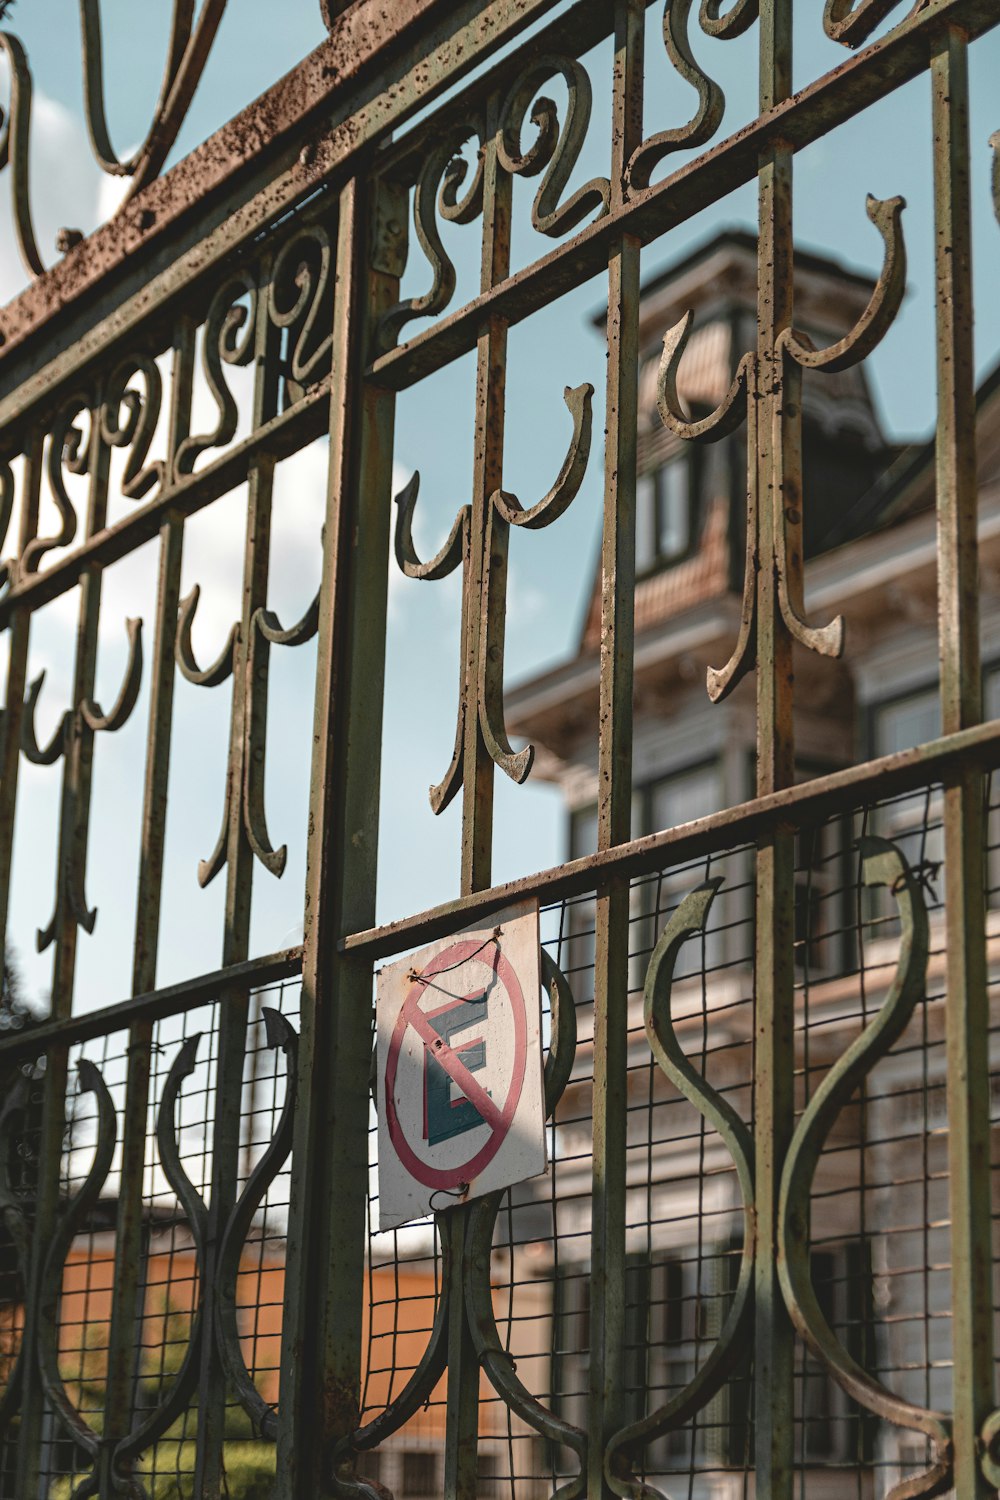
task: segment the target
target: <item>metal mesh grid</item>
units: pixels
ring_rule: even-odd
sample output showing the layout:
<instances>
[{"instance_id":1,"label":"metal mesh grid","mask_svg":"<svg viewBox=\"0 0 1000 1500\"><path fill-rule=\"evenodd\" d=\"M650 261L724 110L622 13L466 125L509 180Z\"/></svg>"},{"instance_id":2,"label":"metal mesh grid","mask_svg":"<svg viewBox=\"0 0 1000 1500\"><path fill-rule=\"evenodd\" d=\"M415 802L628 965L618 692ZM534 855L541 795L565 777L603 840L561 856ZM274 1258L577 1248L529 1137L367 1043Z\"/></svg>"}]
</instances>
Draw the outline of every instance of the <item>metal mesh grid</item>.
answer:
<instances>
[{"instance_id":1,"label":"metal mesh grid","mask_svg":"<svg viewBox=\"0 0 1000 1500\"><path fill-rule=\"evenodd\" d=\"M133 1427L145 1421L166 1401L183 1371L202 1294L193 1226L166 1176L157 1143L157 1126L167 1080L182 1050L200 1038L191 1071L181 1084L172 1120L180 1166L206 1205L211 1201L212 1147L219 1006L215 1003L157 1022L152 1044L143 1187L139 1308L133 1347ZM90 1172L98 1143L98 1103L95 1093L82 1088L81 1061L94 1063L111 1096L119 1137L109 1173L72 1234L58 1286L58 1373L82 1419L99 1436L105 1423L111 1310L129 1035L119 1032L71 1048L60 1188L64 1219ZM241 1351L251 1376L267 1404L277 1406L289 1183L287 1162L267 1184L240 1253L236 1295ZM300 984L296 981L264 988L252 995L245 1061L238 1195L263 1159L276 1130L285 1100L287 1060L283 1051L268 1044L262 1008L275 1008L297 1029ZM199 1401L196 1394L140 1458L135 1472L152 1498L193 1494ZM223 1457L229 1494L249 1497L265 1491L274 1474L274 1443L262 1440L237 1400L229 1397ZM92 1468L92 1459L66 1431L53 1410L46 1411L41 1482L52 1500L68 1497ZM29 1109L20 1128L10 1134L11 1182L20 1181L29 1217L37 1185L31 1170L38 1160L43 1071L31 1066ZM7 1242L3 1267L3 1379L10 1382L23 1320L23 1286ZM16 1494L16 1425L7 1437L0 1470L2 1494Z\"/></svg>"},{"instance_id":2,"label":"metal mesh grid","mask_svg":"<svg viewBox=\"0 0 1000 1500\"><path fill-rule=\"evenodd\" d=\"M915 874L930 924L927 984L902 1033L884 1056L874 1056L862 1084L842 1107L823 1148L811 1190L810 1277L821 1309L839 1343L873 1377L916 1406L947 1410L950 1400L950 1262L946 1159L942 792L934 785L798 831L795 885L795 1104L797 1122L825 1076L881 1008L898 965L900 922L895 891L864 884L862 838L892 840ZM671 1009L683 1050L696 1069L753 1130L753 851L742 847L631 881L624 1375L624 1419L634 1421L681 1391L712 1352L732 1304L742 1249L741 1198L734 1163L717 1131L661 1074L644 1035L641 988L653 946L684 897L703 881L722 879L704 931L684 944L675 973ZM502 1341L531 1393L557 1415L585 1427L590 1358L589 1306L593 1055L593 897L580 897L543 911L543 941L573 987L578 1017L577 1065L549 1130L550 1173L507 1194L497 1224L491 1268L493 1305ZM931 1448L921 1434L893 1426L850 1399L800 1338L796 1341L795 1444L797 1494L821 1496L835 1483L860 1496L879 1495L931 1465ZM427 1223L384 1234L370 1228L364 1421L397 1399L425 1349L441 1292L442 1264L436 1229ZM667 1495L752 1494L754 1451L752 1326L724 1386L683 1427L655 1438L636 1459L636 1472ZM576 1457L532 1432L484 1382L480 1392L480 1494L547 1495L576 1470ZM445 1380L423 1409L359 1466L403 1498L443 1474ZM378 1220L373 1115L370 1223ZM990 809L991 832L1000 829L1000 802Z\"/></svg>"}]
</instances>

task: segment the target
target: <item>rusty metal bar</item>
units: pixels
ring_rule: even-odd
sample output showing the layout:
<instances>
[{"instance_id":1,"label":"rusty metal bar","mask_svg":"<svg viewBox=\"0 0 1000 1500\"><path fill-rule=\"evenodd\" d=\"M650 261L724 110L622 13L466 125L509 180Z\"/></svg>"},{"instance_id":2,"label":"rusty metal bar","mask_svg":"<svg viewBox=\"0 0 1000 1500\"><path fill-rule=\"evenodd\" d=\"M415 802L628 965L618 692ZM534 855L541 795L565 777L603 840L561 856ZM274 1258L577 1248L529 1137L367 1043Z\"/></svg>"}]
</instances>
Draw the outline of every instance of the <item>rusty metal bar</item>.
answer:
<instances>
[{"instance_id":1,"label":"rusty metal bar","mask_svg":"<svg viewBox=\"0 0 1000 1500\"><path fill-rule=\"evenodd\" d=\"M260 456L266 453L276 461L295 453L321 435L330 396L329 378L322 379L296 404L262 422L260 427L195 473L166 480L158 495L85 541L64 556L56 557L45 571L27 574L0 601L0 629L4 628L19 605L36 609L72 588L87 567L105 567L123 558L159 535L164 525L174 517L189 517L247 480Z\"/></svg>"},{"instance_id":2,"label":"rusty metal bar","mask_svg":"<svg viewBox=\"0 0 1000 1500\"><path fill-rule=\"evenodd\" d=\"M154 1019L144 1014L130 1025L118 1207L115 1236L115 1278L109 1337L105 1421L102 1438L101 1500L112 1500L117 1488L112 1459L115 1444L128 1434L132 1424L136 1348L140 1341L145 1275L142 1251L144 1237L143 1202L150 1077ZM163 868L175 672L174 647L180 591L183 544L183 519L171 517L161 529L154 640L150 668L150 694L133 962L133 994L155 990L160 924ZM178 325L173 365L168 461L171 471L178 446L189 433L195 359L195 324L183 318Z\"/></svg>"},{"instance_id":3,"label":"rusty metal bar","mask_svg":"<svg viewBox=\"0 0 1000 1500\"><path fill-rule=\"evenodd\" d=\"M791 1500L793 1479L793 1331L779 1287L777 1227L781 1173L794 1122L794 969L794 844L791 832L777 824L761 842L757 853L755 907L754 1127L757 1228L755 1275L754 1393L756 1485L771 1500ZM749 429L756 434L756 487L760 550L757 578L757 793L759 798L791 786L794 780L792 643L779 603L779 529L785 528L785 505L801 505L801 481L789 443L793 418L787 409L784 385L785 359L777 347L778 334L791 324L793 307L792 150L782 142L762 153L759 166L758 323L756 415ZM760 110L772 110L792 94L792 0L765 0L760 9Z\"/></svg>"},{"instance_id":4,"label":"rusty metal bar","mask_svg":"<svg viewBox=\"0 0 1000 1500\"><path fill-rule=\"evenodd\" d=\"M402 0L391 9L371 0L353 9L331 40L243 113L125 207L117 216L1 311L0 426L9 432L64 379L78 380L94 360L152 318L168 316L208 279L218 276L222 262L321 189L343 182L354 160L542 14L553 0L458 0ZM62 335L59 356L40 368L32 339L58 315ZM426 17L423 27L406 23Z\"/></svg>"},{"instance_id":5,"label":"rusty metal bar","mask_svg":"<svg viewBox=\"0 0 1000 1500\"><path fill-rule=\"evenodd\" d=\"M224 996L241 988L248 991L280 982L301 973L302 948L294 947L213 971L176 984L135 996L105 1007L62 1019L43 1022L28 1033L21 1032L0 1037L0 1060L38 1056L57 1043L69 1045L127 1029L140 1022L150 1022L183 1013L212 1001L224 1002Z\"/></svg>"},{"instance_id":6,"label":"rusty metal bar","mask_svg":"<svg viewBox=\"0 0 1000 1500\"><path fill-rule=\"evenodd\" d=\"M0 961L6 963L6 940L9 905L14 826L21 751L21 734L30 628L30 610L14 611L11 619L6 689L2 723L2 760L0 764ZM37 532L44 435L38 432L24 458L23 497L19 527L18 556L22 553Z\"/></svg>"},{"instance_id":7,"label":"rusty metal bar","mask_svg":"<svg viewBox=\"0 0 1000 1500\"><path fill-rule=\"evenodd\" d=\"M400 56L397 72L342 103L332 120L317 116L306 150L286 145L286 156L276 161L237 148L243 170L261 174L254 191L231 183L234 204L209 198L213 218L192 236L195 243L173 245L168 269L153 274L136 251L144 244L154 245L157 224L183 231L192 195L185 175L172 172L138 196L121 216L4 310L0 324L11 365L0 386L0 424L10 432L63 381L78 378L90 363L193 285L233 251L328 180L335 181L357 151L365 149L542 12L549 0L497 0L487 11L470 1ZM992 0L931 0L912 20L646 192L635 196L625 208L576 236L496 291L496 312L512 324L603 270L615 239L628 232L646 243L755 176L760 152L779 137L799 149L927 69L932 34L944 21L962 25L973 38L999 23ZM391 374L380 366L382 383L399 389L475 346L484 313L478 300L386 359L400 366ZM56 312L64 322L60 359L40 368L37 357L22 371L17 345ZM109 270L124 252L130 256L127 285L120 266L113 296L92 297L89 276L106 262ZM222 163L236 155L234 138L224 132L188 158L194 180L213 153ZM289 101L309 96L310 72L289 74ZM266 95L259 108L280 119L281 107ZM82 304L79 326L70 323L78 296Z\"/></svg>"},{"instance_id":8,"label":"rusty metal bar","mask_svg":"<svg viewBox=\"0 0 1000 1500\"><path fill-rule=\"evenodd\" d=\"M699 819L586 856L377 927L349 934L341 941L345 951L365 952L375 961L431 941L503 907L533 895L548 903L592 892L597 881L610 870L639 874L767 837L777 825L811 826L841 812L939 781L964 762L984 773L1000 766L1000 721L992 723L802 783ZM0 1040L0 1055L8 1044Z\"/></svg>"},{"instance_id":9,"label":"rusty metal bar","mask_svg":"<svg viewBox=\"0 0 1000 1500\"><path fill-rule=\"evenodd\" d=\"M989 1010L985 932L985 818L983 777L967 761L946 777L944 799L946 952L948 1160L951 1223L954 1491L959 1500L976 1500L994 1492L981 1469L981 1432L994 1403L991 1215L988 1211L991 1189ZM937 36L931 63L934 178L938 411L936 455L941 726L946 733L966 730L981 720L982 698L979 635L976 453L967 37L950 26Z\"/></svg>"},{"instance_id":10,"label":"rusty metal bar","mask_svg":"<svg viewBox=\"0 0 1000 1500\"><path fill-rule=\"evenodd\" d=\"M51 1015L58 1021L72 1014L77 947L88 842L94 732L79 710L94 694L102 574L88 569L81 578L71 702L64 737L55 911L50 929L54 946L53 975L50 1003ZM46 1062L31 1272L26 1301L23 1340L29 1354L25 1371L18 1440L18 1494L31 1494L38 1485L46 1397L39 1360L42 1282L45 1253L54 1230L59 1201L69 1052L64 1042L51 1047ZM90 478L85 525L88 537L103 527L107 516L110 449L102 436L98 399L90 407L86 471ZM63 454L57 454L54 462L61 467Z\"/></svg>"},{"instance_id":11,"label":"rusty metal bar","mask_svg":"<svg viewBox=\"0 0 1000 1500\"><path fill-rule=\"evenodd\" d=\"M603 268L616 241L625 233L634 236L644 246L757 176L760 158L780 142L796 151L825 135L885 95L926 71L935 33L945 19L962 24L970 36L980 35L1000 22L989 0L933 0L914 19L798 93L775 101L753 121L645 191L639 193L497 287L493 293L441 317L435 325L372 362L372 374L400 391L472 349L484 317L492 313L516 324L593 277Z\"/></svg>"},{"instance_id":12,"label":"rusty metal bar","mask_svg":"<svg viewBox=\"0 0 1000 1500\"><path fill-rule=\"evenodd\" d=\"M252 644L257 609L266 608L275 458L268 450L257 453L248 480L241 619L234 657L230 742L227 776L226 887L222 965L243 963L248 955L254 858L245 830L244 781L248 771L246 723L250 708L250 673L253 661ZM243 1074L250 994L242 988L225 996L220 1008L215 1077L211 1186L207 1239L214 1250L236 1202L241 1132ZM206 1338L202 1346L195 1493L212 1495L222 1492L226 1381L215 1338ZM257 284L255 346L255 377L250 428L257 429L274 416L277 407L280 331L270 313L272 257L262 260ZM206 1277L202 1314L209 1329L214 1327L216 1296L215 1276Z\"/></svg>"},{"instance_id":13,"label":"rusty metal bar","mask_svg":"<svg viewBox=\"0 0 1000 1500\"><path fill-rule=\"evenodd\" d=\"M367 1140L372 1007L372 968L369 956L342 953L338 936L373 916L376 882L394 396L361 379L363 353L381 314L397 300L403 262L399 240L385 231L402 207L357 180L347 185L340 200L330 429L331 439L320 615L307 863L301 1028L288 1235L288 1264L282 1344L278 1470L283 1497L323 1493L358 1422L368 1166Z\"/></svg>"},{"instance_id":14,"label":"rusty metal bar","mask_svg":"<svg viewBox=\"0 0 1000 1500\"><path fill-rule=\"evenodd\" d=\"M611 1493L603 1470L607 1443L622 1424L625 1311L625 1194L627 1110L629 879L614 873L597 890L595 914L593 1137L591 1248L591 1337L588 1416L588 1496L596 1500ZM605 852L631 835L636 469L640 245L627 234L613 244L608 264L606 425L601 573L601 642L598 759L598 849ZM644 7L640 0L616 0L612 113L611 208L623 205L628 163L642 139Z\"/></svg>"}]
</instances>

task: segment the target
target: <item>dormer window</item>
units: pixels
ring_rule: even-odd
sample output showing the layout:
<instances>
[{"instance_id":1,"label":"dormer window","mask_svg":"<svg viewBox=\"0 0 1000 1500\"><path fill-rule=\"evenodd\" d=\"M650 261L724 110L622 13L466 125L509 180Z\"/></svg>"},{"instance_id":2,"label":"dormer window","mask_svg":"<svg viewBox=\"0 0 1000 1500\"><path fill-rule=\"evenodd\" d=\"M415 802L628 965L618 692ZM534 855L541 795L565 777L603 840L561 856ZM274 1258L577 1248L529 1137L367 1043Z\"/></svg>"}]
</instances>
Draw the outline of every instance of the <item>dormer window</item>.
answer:
<instances>
[{"instance_id":1,"label":"dormer window","mask_svg":"<svg viewBox=\"0 0 1000 1500\"><path fill-rule=\"evenodd\" d=\"M691 454L682 453L656 468L639 475L637 482L636 509L636 566L639 573L652 571L681 560L690 550L692 526L693 466Z\"/></svg>"}]
</instances>

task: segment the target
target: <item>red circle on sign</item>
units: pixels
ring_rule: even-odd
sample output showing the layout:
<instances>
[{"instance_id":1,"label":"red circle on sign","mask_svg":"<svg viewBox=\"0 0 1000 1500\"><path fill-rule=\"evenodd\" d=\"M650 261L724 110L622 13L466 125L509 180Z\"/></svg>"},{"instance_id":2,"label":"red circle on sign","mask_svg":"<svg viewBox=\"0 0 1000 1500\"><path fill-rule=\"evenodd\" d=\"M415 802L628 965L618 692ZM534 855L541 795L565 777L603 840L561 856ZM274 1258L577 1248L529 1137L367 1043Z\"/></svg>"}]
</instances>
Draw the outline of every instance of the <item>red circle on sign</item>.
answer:
<instances>
[{"instance_id":1,"label":"red circle on sign","mask_svg":"<svg viewBox=\"0 0 1000 1500\"><path fill-rule=\"evenodd\" d=\"M390 1042L386 1064L384 1092L387 1124L391 1141L401 1162L413 1178L430 1188L451 1188L462 1182L472 1182L494 1158L508 1133L521 1095L526 1065L526 1012L523 994L513 967L503 953L497 951L495 971L510 1001L514 1024L514 1064L510 1087L497 1123L488 1141L467 1162L448 1169L431 1167L416 1154L406 1139L396 1111L394 1093L400 1047L411 1021L409 1013L418 1008L425 991L419 980L413 984L398 1015ZM457 944L437 955L420 974L423 980L443 970L453 968L483 951L483 943L473 938ZM482 962L492 965L487 957Z\"/></svg>"}]
</instances>

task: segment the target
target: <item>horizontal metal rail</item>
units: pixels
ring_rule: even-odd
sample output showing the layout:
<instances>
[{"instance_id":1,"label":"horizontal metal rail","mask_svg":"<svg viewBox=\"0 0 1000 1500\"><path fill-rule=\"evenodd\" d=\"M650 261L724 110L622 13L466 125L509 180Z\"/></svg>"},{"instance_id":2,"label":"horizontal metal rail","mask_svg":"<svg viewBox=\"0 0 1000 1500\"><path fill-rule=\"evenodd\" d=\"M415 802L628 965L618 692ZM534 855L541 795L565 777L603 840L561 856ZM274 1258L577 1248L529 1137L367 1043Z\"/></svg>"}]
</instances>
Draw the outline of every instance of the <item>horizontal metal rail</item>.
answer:
<instances>
[{"instance_id":1,"label":"horizontal metal rail","mask_svg":"<svg viewBox=\"0 0 1000 1500\"><path fill-rule=\"evenodd\" d=\"M0 1038L0 1061L39 1056L54 1044L69 1045L126 1030L137 1021L154 1021L185 1012L233 991L243 993L296 976L302 969L302 948L298 946L219 969L197 977L82 1014L43 1023L30 1029Z\"/></svg>"},{"instance_id":2,"label":"horizontal metal rail","mask_svg":"<svg viewBox=\"0 0 1000 1500\"><path fill-rule=\"evenodd\" d=\"M175 303L187 305L195 288L216 273L224 261L327 184L343 177L351 162L542 15L552 0L462 0L397 0L388 8L378 0L363 0L338 22L331 38L274 88L135 198L122 211L0 311L0 426L7 431L50 403L54 386L79 380L92 363ZM59 320L59 354L46 362L30 351L34 340Z\"/></svg>"},{"instance_id":3,"label":"horizontal metal rail","mask_svg":"<svg viewBox=\"0 0 1000 1500\"><path fill-rule=\"evenodd\" d=\"M918 17L758 117L754 121L568 239L557 248L372 362L368 374L393 390L404 389L473 349L487 318L497 317L516 324L606 269L612 246L626 234L646 245L756 177L762 154L779 142L797 150L816 141L885 95L925 73L935 38L945 25L959 25L973 38L1000 24L1000 11L992 0L931 0Z\"/></svg>"},{"instance_id":4,"label":"horizontal metal rail","mask_svg":"<svg viewBox=\"0 0 1000 1500\"><path fill-rule=\"evenodd\" d=\"M985 772L1000 767L1000 721L994 721L727 808L715 814L625 843L443 904L406 918L342 938L340 949L378 960L454 932L461 922L472 923L510 904L535 896L550 903L584 894L613 875L628 877L733 848L773 832L812 825L838 813L846 813L866 803L930 785L961 766L975 766Z\"/></svg>"},{"instance_id":5,"label":"horizontal metal rail","mask_svg":"<svg viewBox=\"0 0 1000 1500\"><path fill-rule=\"evenodd\" d=\"M286 458L321 436L327 427L330 380L329 375L317 383L301 400L265 423L199 471L165 485L155 497L98 533L39 573L28 574L0 600L0 629L5 628L16 607L37 608L73 588L85 568L109 566L156 537L165 520L191 516L246 481L256 460L265 454L272 459Z\"/></svg>"}]
</instances>

